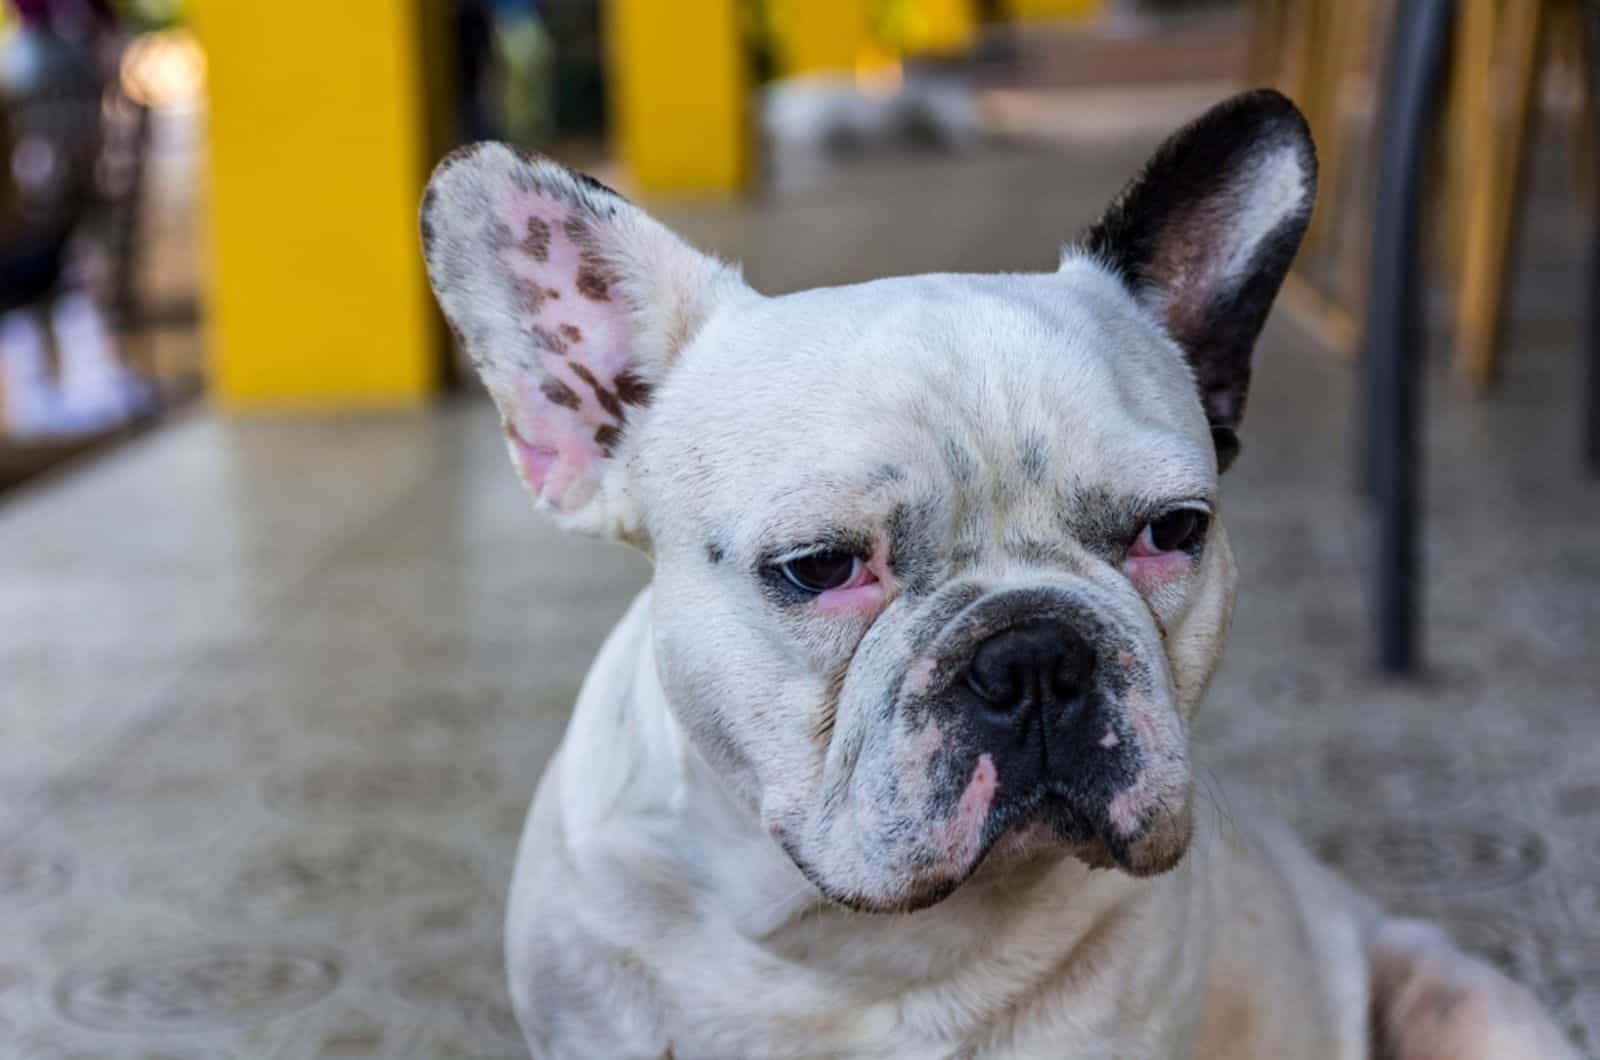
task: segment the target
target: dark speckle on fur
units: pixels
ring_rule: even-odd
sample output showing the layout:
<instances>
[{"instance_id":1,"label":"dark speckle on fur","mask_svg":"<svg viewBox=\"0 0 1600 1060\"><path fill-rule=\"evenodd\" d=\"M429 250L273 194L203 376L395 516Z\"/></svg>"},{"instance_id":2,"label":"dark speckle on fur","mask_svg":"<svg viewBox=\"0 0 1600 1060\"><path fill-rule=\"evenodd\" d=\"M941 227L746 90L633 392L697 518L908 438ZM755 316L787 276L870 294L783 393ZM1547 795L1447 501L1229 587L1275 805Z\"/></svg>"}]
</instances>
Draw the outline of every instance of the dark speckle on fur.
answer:
<instances>
[{"instance_id":1,"label":"dark speckle on fur","mask_svg":"<svg viewBox=\"0 0 1600 1060\"><path fill-rule=\"evenodd\" d=\"M434 239L434 234L432 217L437 203L437 189L430 184L424 194L420 211L422 244L425 256L431 256Z\"/></svg>"},{"instance_id":2,"label":"dark speckle on fur","mask_svg":"<svg viewBox=\"0 0 1600 1060\"><path fill-rule=\"evenodd\" d=\"M1020 534L1008 531L1004 541L1004 550L1007 555L1026 565L1038 567L1060 566L1064 562L1065 550L1059 542L1043 541Z\"/></svg>"},{"instance_id":3,"label":"dark speckle on fur","mask_svg":"<svg viewBox=\"0 0 1600 1060\"><path fill-rule=\"evenodd\" d=\"M576 279L577 291L586 298L595 301L610 301L609 291L610 277L602 270L592 265L587 264L580 267Z\"/></svg>"},{"instance_id":4,"label":"dark speckle on fur","mask_svg":"<svg viewBox=\"0 0 1600 1060\"><path fill-rule=\"evenodd\" d=\"M718 543L714 541L706 543L706 554L709 562L714 565L720 564L725 559L725 553L723 547Z\"/></svg>"},{"instance_id":5,"label":"dark speckle on fur","mask_svg":"<svg viewBox=\"0 0 1600 1060\"><path fill-rule=\"evenodd\" d=\"M955 438L947 436L941 443L941 452L952 477L958 486L964 486L972 482L977 472L976 459L968 448Z\"/></svg>"},{"instance_id":6,"label":"dark speckle on fur","mask_svg":"<svg viewBox=\"0 0 1600 1060\"><path fill-rule=\"evenodd\" d=\"M536 261L542 263L547 262L552 234L549 224L543 219L538 217L531 217L528 221L524 238L520 248Z\"/></svg>"},{"instance_id":7,"label":"dark speckle on fur","mask_svg":"<svg viewBox=\"0 0 1600 1060\"><path fill-rule=\"evenodd\" d=\"M625 410L614 393L600 382L587 367L580 363L573 362L572 367L573 373L590 386L602 408L620 423L625 417Z\"/></svg>"},{"instance_id":8,"label":"dark speckle on fur","mask_svg":"<svg viewBox=\"0 0 1600 1060\"><path fill-rule=\"evenodd\" d=\"M1021 440L1018 457L1020 469L1029 483L1040 484L1044 479L1047 467L1049 445L1046 438L1035 432L1030 432Z\"/></svg>"},{"instance_id":9,"label":"dark speckle on fur","mask_svg":"<svg viewBox=\"0 0 1600 1060\"><path fill-rule=\"evenodd\" d=\"M895 464L885 463L880 465L871 472L867 478L866 485L869 490L877 490L903 481L905 472L903 468Z\"/></svg>"},{"instance_id":10,"label":"dark speckle on fur","mask_svg":"<svg viewBox=\"0 0 1600 1060\"><path fill-rule=\"evenodd\" d=\"M547 377L540 385L541 393L555 405L575 410L581 406L581 399L567 384L554 377Z\"/></svg>"},{"instance_id":11,"label":"dark speckle on fur","mask_svg":"<svg viewBox=\"0 0 1600 1060\"><path fill-rule=\"evenodd\" d=\"M522 307L526 312L536 315L541 312L548 292L538 284L528 283L519 284Z\"/></svg>"},{"instance_id":12,"label":"dark speckle on fur","mask_svg":"<svg viewBox=\"0 0 1600 1060\"><path fill-rule=\"evenodd\" d=\"M510 227L499 221L494 221L484 227L485 236L488 241L491 251L496 252L513 245L516 241Z\"/></svg>"},{"instance_id":13,"label":"dark speckle on fur","mask_svg":"<svg viewBox=\"0 0 1600 1060\"><path fill-rule=\"evenodd\" d=\"M936 536L939 506L931 500L925 499L917 503L901 502L892 508L886 520L886 529L889 545L888 563L906 592L914 594L924 594L932 590L939 573L939 543Z\"/></svg>"},{"instance_id":14,"label":"dark speckle on fur","mask_svg":"<svg viewBox=\"0 0 1600 1060\"><path fill-rule=\"evenodd\" d=\"M564 356L568 353L568 345L562 336L551 330L538 325L532 325L529 330L539 347L552 353Z\"/></svg>"},{"instance_id":15,"label":"dark speckle on fur","mask_svg":"<svg viewBox=\"0 0 1600 1060\"><path fill-rule=\"evenodd\" d=\"M1104 559L1118 562L1141 529L1146 513L1137 511L1132 503L1101 487L1081 487L1068 490L1064 488L1058 495L1057 508L1064 533L1080 542L1085 548Z\"/></svg>"},{"instance_id":16,"label":"dark speckle on fur","mask_svg":"<svg viewBox=\"0 0 1600 1060\"><path fill-rule=\"evenodd\" d=\"M621 432L619 428L610 424L605 424L596 429L594 436L595 442L599 445L606 456L611 456L621 439Z\"/></svg>"},{"instance_id":17,"label":"dark speckle on fur","mask_svg":"<svg viewBox=\"0 0 1600 1060\"><path fill-rule=\"evenodd\" d=\"M586 173L574 171L574 175L578 181L590 190L624 201L628 201L622 195L592 176Z\"/></svg>"},{"instance_id":18,"label":"dark speckle on fur","mask_svg":"<svg viewBox=\"0 0 1600 1060\"><path fill-rule=\"evenodd\" d=\"M560 334L570 343L578 343L582 341L582 332L580 328L575 325L568 323L562 323L559 327Z\"/></svg>"},{"instance_id":19,"label":"dark speckle on fur","mask_svg":"<svg viewBox=\"0 0 1600 1060\"><path fill-rule=\"evenodd\" d=\"M631 371L625 369L618 373L613 382L618 399L625 405L639 406L649 403L654 387Z\"/></svg>"}]
</instances>

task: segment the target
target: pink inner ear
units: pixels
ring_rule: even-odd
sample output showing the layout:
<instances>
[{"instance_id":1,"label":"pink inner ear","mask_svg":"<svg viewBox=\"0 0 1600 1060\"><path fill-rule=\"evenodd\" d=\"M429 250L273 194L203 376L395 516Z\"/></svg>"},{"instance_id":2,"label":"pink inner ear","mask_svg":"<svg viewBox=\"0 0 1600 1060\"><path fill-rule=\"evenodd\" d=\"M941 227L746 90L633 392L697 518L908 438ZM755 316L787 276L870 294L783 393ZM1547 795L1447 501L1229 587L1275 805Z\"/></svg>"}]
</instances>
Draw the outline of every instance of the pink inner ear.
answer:
<instances>
[{"instance_id":1,"label":"pink inner ear","mask_svg":"<svg viewBox=\"0 0 1600 1060\"><path fill-rule=\"evenodd\" d=\"M503 383L495 389L508 423L508 440L517 469L527 484L559 509L570 511L582 506L598 488L606 463L620 442L630 410L648 400L649 385L630 371L629 319L613 272L598 250L605 222L541 190L513 190L497 204L494 228L503 241L497 252L514 281L519 302L515 309L518 328L526 343L518 351L494 351Z\"/></svg>"},{"instance_id":2,"label":"pink inner ear","mask_svg":"<svg viewBox=\"0 0 1600 1060\"><path fill-rule=\"evenodd\" d=\"M505 435L512 459L520 477L536 492L542 494L559 459L558 454L554 449L532 445L512 425L506 424Z\"/></svg>"}]
</instances>

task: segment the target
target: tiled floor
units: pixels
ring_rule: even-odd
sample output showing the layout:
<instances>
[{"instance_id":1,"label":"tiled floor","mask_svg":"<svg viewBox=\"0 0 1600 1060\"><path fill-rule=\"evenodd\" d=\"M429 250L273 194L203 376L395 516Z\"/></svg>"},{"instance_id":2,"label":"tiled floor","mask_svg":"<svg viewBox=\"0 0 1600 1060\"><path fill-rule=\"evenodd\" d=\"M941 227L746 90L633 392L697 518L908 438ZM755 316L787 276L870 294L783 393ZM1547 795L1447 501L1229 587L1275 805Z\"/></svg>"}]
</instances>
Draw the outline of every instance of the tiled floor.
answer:
<instances>
[{"instance_id":1,"label":"tiled floor","mask_svg":"<svg viewBox=\"0 0 1600 1060\"><path fill-rule=\"evenodd\" d=\"M350 419L227 423L199 416L0 505L0 1056L78 1060L520 1056L498 969L501 903L524 807L592 653L647 569L624 549L559 537L534 518L505 464L488 407L466 402L423 413ZM1600 1038L1600 487L1578 476L1572 315L1584 288L1571 216L1536 217L1507 385L1490 403L1474 404L1431 377L1428 678L1392 687L1367 677L1362 525L1351 484L1351 369L1280 318L1268 329L1242 457L1224 495L1244 579L1232 649L1199 725L1200 759L1244 796L1267 796L1353 877L1397 908L1432 914L1538 990L1592 1050ZM1062 156L1032 150L954 163L874 166L812 196L672 218L771 290L892 271L1041 267L1144 153L1145 142Z\"/></svg>"}]
</instances>

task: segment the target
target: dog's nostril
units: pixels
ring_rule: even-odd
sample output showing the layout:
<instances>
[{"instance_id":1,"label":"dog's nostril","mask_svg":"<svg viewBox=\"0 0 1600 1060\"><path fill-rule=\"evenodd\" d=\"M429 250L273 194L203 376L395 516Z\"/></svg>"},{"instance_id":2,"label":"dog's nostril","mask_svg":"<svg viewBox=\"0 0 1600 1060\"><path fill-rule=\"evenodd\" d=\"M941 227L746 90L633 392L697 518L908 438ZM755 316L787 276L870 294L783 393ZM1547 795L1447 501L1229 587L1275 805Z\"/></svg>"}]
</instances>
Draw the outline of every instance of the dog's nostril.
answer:
<instances>
[{"instance_id":1,"label":"dog's nostril","mask_svg":"<svg viewBox=\"0 0 1600 1060\"><path fill-rule=\"evenodd\" d=\"M1054 670L1055 692L1065 698L1075 697L1085 692L1094 672L1094 655L1080 639L1073 638L1064 644L1061 658Z\"/></svg>"},{"instance_id":2,"label":"dog's nostril","mask_svg":"<svg viewBox=\"0 0 1600 1060\"><path fill-rule=\"evenodd\" d=\"M1052 623L1039 623L1002 631L980 644L966 675L967 684L991 711L1005 715L1025 715L1035 710L1066 707L1076 702L1086 690L1094 669L1094 653L1072 629Z\"/></svg>"},{"instance_id":3,"label":"dog's nostril","mask_svg":"<svg viewBox=\"0 0 1600 1060\"><path fill-rule=\"evenodd\" d=\"M1015 667L988 667L981 670L975 666L968 670L966 677L967 685L981 698L990 704L1008 701L1018 698L1019 684Z\"/></svg>"}]
</instances>

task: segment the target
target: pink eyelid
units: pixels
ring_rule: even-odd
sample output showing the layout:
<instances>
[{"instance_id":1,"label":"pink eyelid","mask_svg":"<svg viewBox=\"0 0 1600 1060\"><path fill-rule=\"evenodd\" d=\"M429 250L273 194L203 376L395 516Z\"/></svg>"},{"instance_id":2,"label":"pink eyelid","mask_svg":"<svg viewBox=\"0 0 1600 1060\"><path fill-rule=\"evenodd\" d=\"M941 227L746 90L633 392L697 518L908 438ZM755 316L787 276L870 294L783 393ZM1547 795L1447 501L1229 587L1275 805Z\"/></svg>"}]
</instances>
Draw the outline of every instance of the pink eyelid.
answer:
<instances>
[{"instance_id":1,"label":"pink eyelid","mask_svg":"<svg viewBox=\"0 0 1600 1060\"><path fill-rule=\"evenodd\" d=\"M1127 554L1129 559L1158 557L1171 554L1155 548L1150 540L1152 535L1148 523L1140 532Z\"/></svg>"},{"instance_id":2,"label":"pink eyelid","mask_svg":"<svg viewBox=\"0 0 1600 1060\"><path fill-rule=\"evenodd\" d=\"M857 559L851 577L846 583L823 592L815 598L814 605L820 613L834 615L849 615L874 609L883 601L885 588L873 562L869 560Z\"/></svg>"},{"instance_id":3,"label":"pink eyelid","mask_svg":"<svg viewBox=\"0 0 1600 1060\"><path fill-rule=\"evenodd\" d=\"M851 578L845 583L826 592L843 592L869 584L876 583L879 579L867 561L857 558L854 562Z\"/></svg>"}]
</instances>

